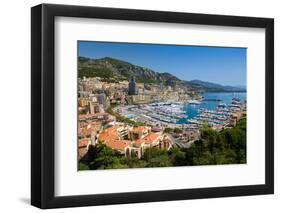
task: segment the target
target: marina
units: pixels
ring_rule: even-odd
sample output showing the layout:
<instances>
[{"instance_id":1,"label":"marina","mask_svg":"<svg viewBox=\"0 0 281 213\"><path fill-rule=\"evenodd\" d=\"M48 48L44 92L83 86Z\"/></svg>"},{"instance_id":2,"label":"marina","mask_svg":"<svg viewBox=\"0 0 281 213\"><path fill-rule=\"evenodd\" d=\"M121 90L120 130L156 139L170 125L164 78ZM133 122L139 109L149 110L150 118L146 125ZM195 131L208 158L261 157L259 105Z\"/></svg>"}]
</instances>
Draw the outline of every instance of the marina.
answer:
<instances>
[{"instance_id":1,"label":"marina","mask_svg":"<svg viewBox=\"0 0 281 213\"><path fill-rule=\"evenodd\" d=\"M95 170L183 166L238 164L247 163L246 153L247 131L247 110L246 59L246 48L235 48L183 45L110 42L78 41L79 52L78 65L77 105L78 119L77 129L79 170Z\"/></svg>"},{"instance_id":2,"label":"marina","mask_svg":"<svg viewBox=\"0 0 281 213\"><path fill-rule=\"evenodd\" d=\"M205 93L203 96L203 100L191 100L187 102L161 102L139 105L133 105L119 106L114 109L116 112L126 117L135 121L145 123L152 126L188 129L196 129L200 128L205 124L206 124L213 128L218 130L229 127L233 125L233 117L241 114L246 113L246 93L240 93L236 94L228 93Z\"/></svg>"}]
</instances>

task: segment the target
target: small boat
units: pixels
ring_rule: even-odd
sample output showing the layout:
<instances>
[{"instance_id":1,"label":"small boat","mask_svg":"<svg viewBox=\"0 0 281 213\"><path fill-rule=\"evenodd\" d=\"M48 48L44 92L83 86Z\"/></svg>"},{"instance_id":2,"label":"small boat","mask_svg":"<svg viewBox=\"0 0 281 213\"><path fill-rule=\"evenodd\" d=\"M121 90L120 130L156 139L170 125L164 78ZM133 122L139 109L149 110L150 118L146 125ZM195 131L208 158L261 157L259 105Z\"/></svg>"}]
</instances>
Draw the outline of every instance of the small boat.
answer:
<instances>
[{"instance_id":1,"label":"small boat","mask_svg":"<svg viewBox=\"0 0 281 213\"><path fill-rule=\"evenodd\" d=\"M191 104L197 105L201 104L201 102L197 100L189 100L188 103Z\"/></svg>"},{"instance_id":2,"label":"small boat","mask_svg":"<svg viewBox=\"0 0 281 213\"><path fill-rule=\"evenodd\" d=\"M228 106L224 103L219 103L218 106L220 108L226 108Z\"/></svg>"}]
</instances>

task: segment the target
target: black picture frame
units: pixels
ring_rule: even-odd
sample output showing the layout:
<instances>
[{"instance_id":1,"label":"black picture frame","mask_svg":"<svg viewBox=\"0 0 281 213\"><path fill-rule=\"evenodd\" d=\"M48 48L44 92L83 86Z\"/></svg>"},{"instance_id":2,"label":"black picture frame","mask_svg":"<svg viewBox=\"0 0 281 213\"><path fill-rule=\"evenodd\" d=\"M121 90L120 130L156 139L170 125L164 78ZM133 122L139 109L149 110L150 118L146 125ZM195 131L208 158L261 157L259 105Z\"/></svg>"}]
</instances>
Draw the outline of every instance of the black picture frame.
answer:
<instances>
[{"instance_id":1,"label":"black picture frame","mask_svg":"<svg viewBox=\"0 0 281 213\"><path fill-rule=\"evenodd\" d=\"M31 204L37 207L45 209L52 208L114 204L148 202L178 200L204 198L215 198L220 197L270 194L274 193L274 20L270 18L263 18L184 13L171 12L107 8L97 7L74 6L46 4L42 4L31 8L31 103ZM57 16L69 17L92 18L154 22L191 24L264 28L266 33L265 63L266 107L265 114L266 112L265 161L265 184L257 185L235 186L216 187L210 188L185 189L121 193L64 196L58 197L54 196L55 182L54 160L55 140L55 107L54 62L55 58L54 29L54 21Z\"/></svg>"}]
</instances>

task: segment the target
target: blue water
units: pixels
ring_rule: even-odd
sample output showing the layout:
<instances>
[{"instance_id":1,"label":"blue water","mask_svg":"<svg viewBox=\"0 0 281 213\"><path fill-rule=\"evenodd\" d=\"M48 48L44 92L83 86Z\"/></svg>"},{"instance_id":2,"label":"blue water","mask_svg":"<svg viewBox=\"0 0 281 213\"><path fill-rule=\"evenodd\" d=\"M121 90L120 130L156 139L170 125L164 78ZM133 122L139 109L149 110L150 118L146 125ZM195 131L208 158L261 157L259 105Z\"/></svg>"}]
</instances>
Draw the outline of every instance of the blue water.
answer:
<instances>
[{"instance_id":1,"label":"blue water","mask_svg":"<svg viewBox=\"0 0 281 213\"><path fill-rule=\"evenodd\" d=\"M184 106L184 110L185 110L189 120L189 118L193 118L197 116L199 112L197 111L201 108L204 108L210 110L215 110L220 103L231 104L233 98L239 98L243 103L246 99L246 93L204 93L203 95L204 99L207 99L206 101L202 101L201 104L197 105L191 104L187 104ZM181 124L186 123L186 119L180 119L177 123ZM208 99L215 99L219 99L222 101L208 101Z\"/></svg>"}]
</instances>

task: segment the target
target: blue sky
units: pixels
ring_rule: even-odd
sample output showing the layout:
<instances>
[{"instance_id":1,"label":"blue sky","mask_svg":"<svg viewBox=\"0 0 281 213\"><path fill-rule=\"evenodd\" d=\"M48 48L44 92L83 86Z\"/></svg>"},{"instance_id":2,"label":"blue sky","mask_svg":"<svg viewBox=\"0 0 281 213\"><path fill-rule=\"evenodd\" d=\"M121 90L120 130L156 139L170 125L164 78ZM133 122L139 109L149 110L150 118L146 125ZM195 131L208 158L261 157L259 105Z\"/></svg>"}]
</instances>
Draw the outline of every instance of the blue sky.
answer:
<instances>
[{"instance_id":1,"label":"blue sky","mask_svg":"<svg viewBox=\"0 0 281 213\"><path fill-rule=\"evenodd\" d=\"M130 63L148 68L158 72L168 72L183 80L192 80L196 79L225 85L240 86L246 86L246 48L233 48L215 47L193 46L147 44L125 43L103 42L83 41L79 41L78 48L79 56L82 56L96 59L104 57L110 57L126 61Z\"/></svg>"}]
</instances>

